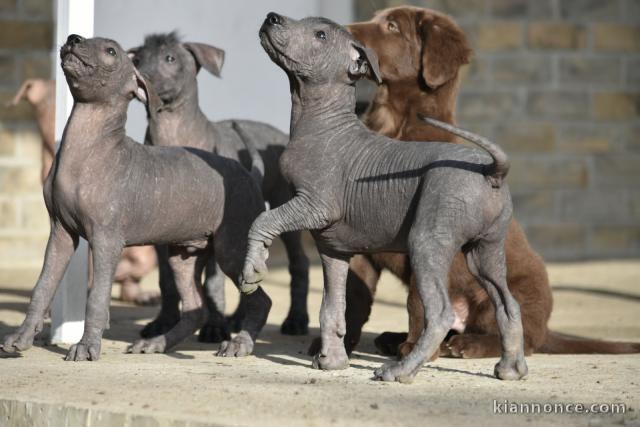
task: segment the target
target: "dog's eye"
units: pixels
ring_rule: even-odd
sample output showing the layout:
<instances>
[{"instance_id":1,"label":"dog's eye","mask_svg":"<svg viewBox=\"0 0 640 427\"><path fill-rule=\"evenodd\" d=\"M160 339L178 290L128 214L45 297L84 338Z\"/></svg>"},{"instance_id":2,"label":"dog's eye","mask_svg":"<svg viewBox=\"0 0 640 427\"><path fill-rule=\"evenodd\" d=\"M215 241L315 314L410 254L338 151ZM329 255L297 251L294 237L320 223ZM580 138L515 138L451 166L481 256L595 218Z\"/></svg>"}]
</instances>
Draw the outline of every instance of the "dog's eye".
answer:
<instances>
[{"instance_id":1,"label":"dog's eye","mask_svg":"<svg viewBox=\"0 0 640 427\"><path fill-rule=\"evenodd\" d=\"M175 61L175 58L171 55L167 55L165 59L166 59L167 62L171 63Z\"/></svg>"},{"instance_id":2,"label":"dog's eye","mask_svg":"<svg viewBox=\"0 0 640 427\"><path fill-rule=\"evenodd\" d=\"M116 56L116 52L114 48L109 47L109 48L106 49L106 51L109 55L114 56Z\"/></svg>"},{"instance_id":3,"label":"dog's eye","mask_svg":"<svg viewBox=\"0 0 640 427\"><path fill-rule=\"evenodd\" d=\"M322 40L326 40L326 33L323 31L318 31L315 33L315 37Z\"/></svg>"},{"instance_id":4,"label":"dog's eye","mask_svg":"<svg viewBox=\"0 0 640 427\"><path fill-rule=\"evenodd\" d=\"M387 26L388 30L394 32L398 32L399 30L398 26L397 25L394 21L388 21Z\"/></svg>"}]
</instances>

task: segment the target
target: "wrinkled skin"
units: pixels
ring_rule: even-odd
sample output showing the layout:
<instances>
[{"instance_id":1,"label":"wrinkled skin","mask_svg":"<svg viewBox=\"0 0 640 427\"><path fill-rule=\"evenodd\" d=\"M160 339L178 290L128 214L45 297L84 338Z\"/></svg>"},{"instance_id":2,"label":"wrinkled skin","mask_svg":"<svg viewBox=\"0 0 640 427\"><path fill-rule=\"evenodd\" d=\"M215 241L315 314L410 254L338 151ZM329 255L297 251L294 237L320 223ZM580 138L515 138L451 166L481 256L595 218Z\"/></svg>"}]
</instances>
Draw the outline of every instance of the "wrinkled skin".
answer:
<instances>
[{"instance_id":1,"label":"wrinkled skin","mask_svg":"<svg viewBox=\"0 0 640 427\"><path fill-rule=\"evenodd\" d=\"M447 293L447 272L456 253L463 247L470 268L488 291L495 305L502 338L502 357L494 371L500 379L518 379L528 374L523 352L522 328L518 304L508 291L505 278L504 241L512 210L509 192L503 179L507 169L506 156L496 145L488 142L480 144L492 157L479 150L452 144L399 143L364 127L355 114L355 80L366 75L380 81L376 55L358 43L345 29L326 19L308 18L297 21L270 12L260 31L262 45L273 61L288 74L292 92L291 140L281 159L283 173L296 189L296 196L283 206L261 214L251 227L241 289L246 292L257 286L265 273L268 250L273 238L284 231L310 229L321 255L325 286L320 316L322 346L312 365L324 369L338 369L349 366L343 340L345 333L345 284L351 256L356 253L396 252L409 254L421 300L425 307L425 327L415 347L402 361L386 365L375 371L377 380L410 382L426 359L434 353L453 324L454 315Z\"/></svg>"},{"instance_id":2,"label":"wrinkled skin","mask_svg":"<svg viewBox=\"0 0 640 427\"><path fill-rule=\"evenodd\" d=\"M128 50L136 66L154 87L162 101L162 106L155 117L150 117L146 143L159 146L189 146L216 153L220 155L241 162L247 169L252 166L241 137L231 126L231 121L213 122L209 121L199 107L196 73L202 68L219 78L224 61L224 52L218 48L200 43L181 42L174 33L147 36L144 45ZM262 186L263 196L272 208L282 205L293 196L290 186L283 178L278 165L279 158L288 141L288 136L269 125L252 121L234 120L245 132L259 151L265 166L265 174ZM281 328L282 333L292 335L308 334L307 296L309 280L308 276L309 262L304 252L299 231L295 231L282 236L287 252L291 277L291 303L289 312ZM207 305L209 309L209 320L200 332L199 340L209 342L219 342L229 339L229 329L237 332L242 326L246 312L246 303L242 300L234 315L226 322L223 315L225 305L224 290L224 276L213 258L207 264L206 273ZM162 291L162 308L158 317L143 329L142 335L148 337L159 334L178 320L178 299L171 278L163 274L167 268L160 268L160 287Z\"/></svg>"},{"instance_id":3,"label":"wrinkled skin","mask_svg":"<svg viewBox=\"0 0 640 427\"><path fill-rule=\"evenodd\" d=\"M8 106L15 106L24 98L32 105L42 140L42 162L41 177L43 185L50 171L55 152L55 80L27 79L21 86ZM138 247L126 248L117 269L114 281L122 285L121 300L142 305L147 305L155 302L157 295L153 293L141 292L139 284L142 278L155 268L156 260L155 254L148 247Z\"/></svg>"},{"instance_id":4,"label":"wrinkled skin","mask_svg":"<svg viewBox=\"0 0 640 427\"><path fill-rule=\"evenodd\" d=\"M264 208L259 186L251 175L236 162L197 149L170 147L152 147L141 145L127 137L124 129L128 104L134 96L146 102L154 102L155 97L120 46L115 41L99 38L87 39L72 34L60 51L62 66L74 100L73 110L65 128L61 146L45 184L44 197L51 221L51 231L41 274L35 287L25 320L16 332L6 337L2 346L5 351L25 350L32 345L34 337L42 328L43 318L81 236L89 241L93 259L93 282L88 295L84 333L80 342L70 348L65 360L80 361L99 359L102 333L108 326L110 292L116 266L124 247L146 244L161 244L167 247L169 264L174 274L183 312L179 322L169 331L155 340L135 343L129 351L136 352L166 351L197 330L205 321L207 312L200 294L199 280L205 261L213 250L220 255L217 259L222 270L238 284L247 243L243 238L253 220ZM251 328L244 332L254 341L270 310L270 298L259 288L248 297L254 305Z\"/></svg>"}]
</instances>

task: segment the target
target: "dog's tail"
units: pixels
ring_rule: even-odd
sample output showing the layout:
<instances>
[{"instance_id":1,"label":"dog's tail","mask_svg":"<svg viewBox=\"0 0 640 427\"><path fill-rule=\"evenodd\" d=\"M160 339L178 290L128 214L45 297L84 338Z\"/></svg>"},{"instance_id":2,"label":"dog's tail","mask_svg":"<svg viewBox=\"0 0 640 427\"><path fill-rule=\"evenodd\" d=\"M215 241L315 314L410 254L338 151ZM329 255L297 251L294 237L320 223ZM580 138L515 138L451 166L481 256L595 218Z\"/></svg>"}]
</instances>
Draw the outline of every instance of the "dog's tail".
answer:
<instances>
[{"instance_id":1,"label":"dog's tail","mask_svg":"<svg viewBox=\"0 0 640 427\"><path fill-rule=\"evenodd\" d=\"M492 184L496 187L500 187L509 170L510 164L507 154L495 143L483 137L471 132L463 130L447 123L420 115L417 116L423 121L430 125L454 134L479 146L490 154L493 159L493 164L489 166L485 172L485 175L491 178Z\"/></svg>"},{"instance_id":2,"label":"dog's tail","mask_svg":"<svg viewBox=\"0 0 640 427\"><path fill-rule=\"evenodd\" d=\"M640 343L620 342L597 340L571 336L552 331L548 331L546 339L542 346L536 352L540 353L555 354L627 354L640 353Z\"/></svg>"},{"instance_id":3,"label":"dog's tail","mask_svg":"<svg viewBox=\"0 0 640 427\"><path fill-rule=\"evenodd\" d=\"M252 166L250 172L251 176L257 184L259 188L262 188L262 184L264 176L265 170L264 162L258 150L254 144L252 137L245 132L237 121L232 121L232 127L242 140L246 147L251 159Z\"/></svg>"}]
</instances>

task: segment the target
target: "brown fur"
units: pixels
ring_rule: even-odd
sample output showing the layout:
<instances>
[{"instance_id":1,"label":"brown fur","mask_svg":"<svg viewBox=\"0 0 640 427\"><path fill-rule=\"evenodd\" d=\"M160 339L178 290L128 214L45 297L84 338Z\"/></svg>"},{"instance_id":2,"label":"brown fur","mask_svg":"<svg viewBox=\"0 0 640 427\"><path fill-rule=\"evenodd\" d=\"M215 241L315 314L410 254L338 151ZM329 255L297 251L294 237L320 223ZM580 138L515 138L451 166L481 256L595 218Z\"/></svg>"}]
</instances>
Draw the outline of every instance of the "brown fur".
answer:
<instances>
[{"instance_id":1,"label":"brown fur","mask_svg":"<svg viewBox=\"0 0 640 427\"><path fill-rule=\"evenodd\" d=\"M412 7L398 7L379 12L371 21L350 25L349 29L357 39L378 54L383 80L367 113L366 122L370 128L397 139L416 141L445 141L456 142L451 135L431 127L418 119L417 113L455 124L454 116L459 85L459 68L470 61L471 50L462 31L450 17L431 10ZM511 223L506 243L509 288L521 307L525 341L525 353L541 352L556 353L631 353L640 351L640 344L616 343L570 337L548 331L547 324L552 308L552 297L545 265L540 256L532 250L521 228L515 219ZM449 295L454 306L466 308L467 315L464 333L453 336L442 345L440 354L470 358L500 356L500 341L493 307L487 295L467 269L463 255L459 254L455 259L450 273ZM360 337L362 325L367 321L381 269L387 268L409 286L413 279L407 256L403 254L377 254L369 256L355 256L350 265L347 293L347 335L344 340L349 352L354 348ZM402 356L410 351L424 327L423 306L411 285L408 298L409 332L406 341L397 350Z\"/></svg>"}]
</instances>

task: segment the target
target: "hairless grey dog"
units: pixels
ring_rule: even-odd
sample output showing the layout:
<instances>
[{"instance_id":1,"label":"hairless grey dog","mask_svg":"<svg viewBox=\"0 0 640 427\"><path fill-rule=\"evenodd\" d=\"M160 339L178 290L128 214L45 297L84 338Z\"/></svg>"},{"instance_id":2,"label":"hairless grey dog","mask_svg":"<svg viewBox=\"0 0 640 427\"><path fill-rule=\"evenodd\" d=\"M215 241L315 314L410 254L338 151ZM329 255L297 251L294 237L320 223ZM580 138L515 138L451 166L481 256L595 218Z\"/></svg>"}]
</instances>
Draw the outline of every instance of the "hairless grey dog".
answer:
<instances>
[{"instance_id":1,"label":"hairless grey dog","mask_svg":"<svg viewBox=\"0 0 640 427\"><path fill-rule=\"evenodd\" d=\"M247 243L244 237L254 219L265 208L259 186L254 177L237 162L198 149L171 147L151 147L138 144L125 135L127 107L134 96L153 105L155 98L123 49L114 41L101 38L86 39L72 34L60 51L62 66L74 100L72 113L66 125L61 146L45 184L44 197L51 220L51 231L41 274L35 287L25 320L18 330L4 340L3 349L7 351L24 350L32 345L34 337L42 328L44 315L81 236L87 239L92 250L94 275L87 302L85 328L81 341L70 348L65 360L96 360L100 357L101 336L108 325L110 292L115 269L123 247L150 244L168 244L169 263L174 273L183 311L180 321L164 335L134 343L130 352L150 352L167 350L202 326L206 313L198 286L205 260L215 251L220 267L238 286ZM260 289L245 302L249 308L244 330L234 338L233 345L251 347L266 320L272 302L264 291Z\"/></svg>"},{"instance_id":2,"label":"hairless grey dog","mask_svg":"<svg viewBox=\"0 0 640 427\"><path fill-rule=\"evenodd\" d=\"M200 43L181 42L175 33L146 36L144 45L128 50L135 66L154 87L162 101L162 105L155 115L150 118L146 143L163 146L186 145L216 153L222 156L236 160L249 168L250 160L241 137L231 126L231 121L210 122L200 109L198 99L197 74L201 67L219 78L224 60L224 51L212 46ZM264 123L234 120L244 133L260 151L265 165L265 174L262 187L264 198L274 208L288 201L293 195L290 186L281 175L278 163L280 156L288 141L288 136ZM299 231L293 231L282 236L287 252L291 277L291 304L289 312L281 328L282 333L293 335L307 334L308 330L307 300L309 263L302 246ZM208 292L209 320L201 330L199 337L200 341L217 342L228 339L229 333L223 316L224 308L224 277L212 262L208 262L206 270L206 287ZM166 269L161 265L160 278L163 301L160 316L142 330L142 336L152 336L173 325L178 319L177 297L171 287L171 281L163 273ZM232 319L232 329L236 330L244 314L244 298Z\"/></svg>"},{"instance_id":3,"label":"hairless grey dog","mask_svg":"<svg viewBox=\"0 0 640 427\"><path fill-rule=\"evenodd\" d=\"M495 306L502 339L502 357L494 371L500 379L519 379L527 374L519 307L507 288L504 249L504 240L512 209L509 191L503 179L508 169L507 156L498 146L484 139L452 127L446 128L474 142L486 151L451 144L399 142L368 130L355 115L355 80L369 74L380 82L377 60L373 52L359 44L343 27L323 18L307 18L299 21L269 13L260 31L261 43L271 59L288 74L292 93L291 140L281 159L282 172L294 186L297 195L288 203L260 215L251 227L241 289L248 294L253 291L266 271L266 260L272 239L284 231L311 229L320 253L324 275L324 290L320 316L322 346L312 365L324 369L342 369L349 365L343 341L345 333L345 283L351 254L370 252L407 252L416 275L418 290L425 308L426 327L412 352L400 362L393 362L376 370L375 377L382 380L411 381L426 359L435 352L454 322L454 315L447 293L448 272L455 254L462 248L470 269L489 294ZM441 122L429 121L439 127Z\"/></svg>"}]
</instances>

